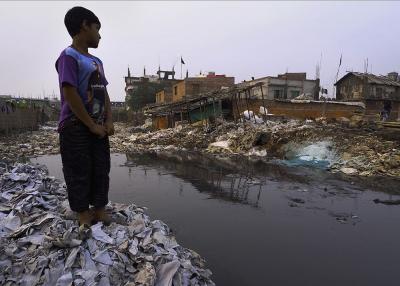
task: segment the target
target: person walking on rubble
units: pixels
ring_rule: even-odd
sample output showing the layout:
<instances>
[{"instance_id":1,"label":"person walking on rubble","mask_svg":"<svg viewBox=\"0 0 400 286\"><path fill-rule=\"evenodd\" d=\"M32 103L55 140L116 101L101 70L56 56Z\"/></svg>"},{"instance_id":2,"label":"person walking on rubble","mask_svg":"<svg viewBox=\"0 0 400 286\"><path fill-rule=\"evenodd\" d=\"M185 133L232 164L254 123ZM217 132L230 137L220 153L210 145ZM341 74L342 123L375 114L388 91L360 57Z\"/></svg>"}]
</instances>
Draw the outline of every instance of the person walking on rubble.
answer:
<instances>
[{"instance_id":1,"label":"person walking on rubble","mask_svg":"<svg viewBox=\"0 0 400 286\"><path fill-rule=\"evenodd\" d=\"M114 133L114 129L112 117L110 100L106 87L108 83L105 77L102 61L88 52L88 48L98 48L100 37L99 30L101 26L99 19L92 11L82 7L74 7L65 14L64 22L67 30L72 39L72 45L63 50L55 64L58 73L61 98L61 109L58 128L63 171L66 182L70 209L78 213L80 231L89 228L92 223L99 221L109 224L111 220L105 210L108 200L110 161L110 150L108 137ZM91 204L93 209L88 208Z\"/></svg>"}]
</instances>

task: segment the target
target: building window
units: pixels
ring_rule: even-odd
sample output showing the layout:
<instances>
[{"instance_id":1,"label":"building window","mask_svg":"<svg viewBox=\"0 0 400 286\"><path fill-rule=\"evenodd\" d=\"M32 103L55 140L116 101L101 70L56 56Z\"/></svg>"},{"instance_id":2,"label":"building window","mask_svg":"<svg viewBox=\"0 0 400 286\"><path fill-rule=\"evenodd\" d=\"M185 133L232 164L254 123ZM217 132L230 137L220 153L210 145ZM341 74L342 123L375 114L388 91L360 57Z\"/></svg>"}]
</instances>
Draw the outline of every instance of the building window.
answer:
<instances>
[{"instance_id":1,"label":"building window","mask_svg":"<svg viewBox=\"0 0 400 286\"><path fill-rule=\"evenodd\" d=\"M291 98L295 98L299 96L300 95L300 91L298 91L292 90L291 93Z\"/></svg>"},{"instance_id":2,"label":"building window","mask_svg":"<svg viewBox=\"0 0 400 286\"><path fill-rule=\"evenodd\" d=\"M278 99L281 98L281 90L274 90L274 98Z\"/></svg>"},{"instance_id":3,"label":"building window","mask_svg":"<svg viewBox=\"0 0 400 286\"><path fill-rule=\"evenodd\" d=\"M378 97L382 97L383 93L383 89L380 87L376 87L376 96Z\"/></svg>"},{"instance_id":4,"label":"building window","mask_svg":"<svg viewBox=\"0 0 400 286\"><path fill-rule=\"evenodd\" d=\"M174 95L177 95L177 86L174 86Z\"/></svg>"}]
</instances>

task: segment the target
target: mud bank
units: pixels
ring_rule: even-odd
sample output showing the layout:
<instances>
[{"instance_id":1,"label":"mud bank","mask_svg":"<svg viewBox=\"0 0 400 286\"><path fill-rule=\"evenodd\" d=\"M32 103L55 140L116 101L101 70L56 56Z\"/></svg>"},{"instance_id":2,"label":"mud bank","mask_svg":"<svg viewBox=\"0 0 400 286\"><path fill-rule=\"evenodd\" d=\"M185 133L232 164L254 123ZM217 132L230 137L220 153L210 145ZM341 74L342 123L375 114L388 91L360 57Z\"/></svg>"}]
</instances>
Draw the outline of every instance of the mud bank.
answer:
<instances>
[{"instance_id":1,"label":"mud bank","mask_svg":"<svg viewBox=\"0 0 400 286\"><path fill-rule=\"evenodd\" d=\"M217 156L226 156L237 155L260 160L282 159L286 161L297 160L297 163L323 166L332 172L340 172L354 176L381 176L400 177L400 143L396 136L390 136L383 130L352 128L344 127L340 124L323 122L290 120L291 121L268 121L262 124L221 122L217 125L205 127L188 125L150 132L147 128L131 127L121 123L115 124L116 134L110 138L111 151L116 153L180 151L196 151L206 154L213 154ZM44 126L39 131L24 133L0 140L0 160L4 162L13 162L36 156L59 153L58 136L54 126Z\"/></svg>"}]
</instances>

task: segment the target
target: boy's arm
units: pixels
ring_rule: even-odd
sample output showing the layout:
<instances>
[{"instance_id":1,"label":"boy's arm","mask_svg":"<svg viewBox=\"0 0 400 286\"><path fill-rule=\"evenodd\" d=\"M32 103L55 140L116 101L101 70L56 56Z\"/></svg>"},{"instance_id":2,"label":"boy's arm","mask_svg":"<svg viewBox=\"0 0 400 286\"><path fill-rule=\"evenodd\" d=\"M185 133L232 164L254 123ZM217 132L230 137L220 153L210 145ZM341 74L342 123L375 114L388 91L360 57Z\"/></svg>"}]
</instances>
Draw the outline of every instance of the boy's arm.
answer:
<instances>
[{"instance_id":1,"label":"boy's arm","mask_svg":"<svg viewBox=\"0 0 400 286\"><path fill-rule=\"evenodd\" d=\"M114 133L114 129L112 115L111 104L109 96L107 90L106 91L105 103L106 107L106 120L105 124L106 128L106 131L108 135L113 135Z\"/></svg>"},{"instance_id":2,"label":"boy's arm","mask_svg":"<svg viewBox=\"0 0 400 286\"><path fill-rule=\"evenodd\" d=\"M106 134L105 128L102 126L94 123L94 122L87 112L77 91L75 87L71 85L67 84L63 84L63 90L64 98L67 102L71 110L77 118L85 124L89 129L93 133L100 136L100 137L104 137Z\"/></svg>"}]
</instances>

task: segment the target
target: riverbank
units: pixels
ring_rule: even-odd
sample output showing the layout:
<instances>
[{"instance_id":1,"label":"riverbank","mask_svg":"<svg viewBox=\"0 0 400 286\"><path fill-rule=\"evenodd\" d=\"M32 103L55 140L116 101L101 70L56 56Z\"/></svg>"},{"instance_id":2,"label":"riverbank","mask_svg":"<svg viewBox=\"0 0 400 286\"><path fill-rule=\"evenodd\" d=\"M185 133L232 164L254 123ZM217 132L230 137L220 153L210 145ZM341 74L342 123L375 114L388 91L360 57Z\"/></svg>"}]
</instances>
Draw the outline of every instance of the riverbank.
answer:
<instances>
[{"instance_id":1,"label":"riverbank","mask_svg":"<svg viewBox=\"0 0 400 286\"><path fill-rule=\"evenodd\" d=\"M327 169L332 172L342 172L349 175L358 176L379 176L400 177L400 147L399 134L375 128L349 128L337 123L328 123L324 121L310 121L289 120L280 122L268 121L264 124L222 122L216 126L211 126L206 129L201 126L195 126L187 125L163 130L153 131L138 127L130 127L122 123L115 124L116 134L110 138L111 151L117 153L176 151L194 151L221 156L228 156L237 155L265 161L273 159L287 160L296 159L306 162L317 163L324 160ZM8 138L2 138L0 145L0 158L4 161L11 162L29 157L59 153L58 136L54 127L43 127L38 131L24 133Z\"/></svg>"},{"instance_id":2,"label":"riverbank","mask_svg":"<svg viewBox=\"0 0 400 286\"><path fill-rule=\"evenodd\" d=\"M372 176L381 176L400 177L400 145L398 140L390 138L387 132L380 130L371 130L348 128L336 123L291 120L282 122L269 121L265 124L253 124L248 122L243 124L224 123L206 130L202 127L184 126L152 132L142 132L130 133L129 129L121 128L119 133L111 140L116 151L123 152L141 152L171 150L184 150L197 151L225 156L239 155L265 161L273 159L289 160L296 156L304 161L326 161L328 170L332 172L342 172L349 175Z\"/></svg>"}]
</instances>

